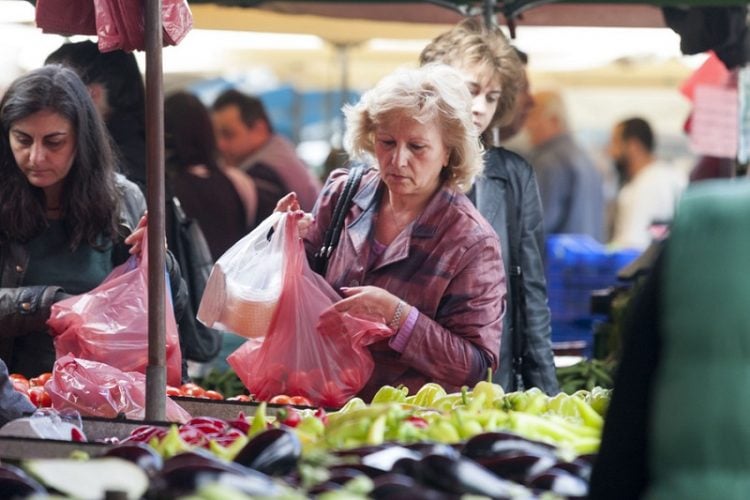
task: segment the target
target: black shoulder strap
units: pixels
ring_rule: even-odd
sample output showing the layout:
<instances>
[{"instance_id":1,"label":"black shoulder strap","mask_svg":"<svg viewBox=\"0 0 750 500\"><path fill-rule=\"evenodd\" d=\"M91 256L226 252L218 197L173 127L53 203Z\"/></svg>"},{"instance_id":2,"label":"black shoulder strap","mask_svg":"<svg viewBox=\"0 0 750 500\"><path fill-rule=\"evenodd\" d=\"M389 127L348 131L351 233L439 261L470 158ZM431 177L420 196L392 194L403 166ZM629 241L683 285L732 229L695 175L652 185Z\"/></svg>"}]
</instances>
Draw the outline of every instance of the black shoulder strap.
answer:
<instances>
[{"instance_id":1,"label":"black shoulder strap","mask_svg":"<svg viewBox=\"0 0 750 500\"><path fill-rule=\"evenodd\" d=\"M325 274L327 266L328 260L338 244L343 228L346 215L351 205L353 198L357 191L364 171L364 166L360 164L355 164L350 167L348 179L340 196L334 208L330 224L326 231L321 248L316 252L314 262L315 271L322 275Z\"/></svg>"},{"instance_id":2,"label":"black shoulder strap","mask_svg":"<svg viewBox=\"0 0 750 500\"><path fill-rule=\"evenodd\" d=\"M508 231L508 241L510 262L508 266L509 272L508 281L512 307L510 324L512 329L513 363L513 369L515 380L516 390L523 390L522 366L525 347L524 337L525 323L523 288L523 275L520 256L521 238L519 230L519 212L515 200L514 185L509 181L506 193L506 216Z\"/></svg>"}]
</instances>

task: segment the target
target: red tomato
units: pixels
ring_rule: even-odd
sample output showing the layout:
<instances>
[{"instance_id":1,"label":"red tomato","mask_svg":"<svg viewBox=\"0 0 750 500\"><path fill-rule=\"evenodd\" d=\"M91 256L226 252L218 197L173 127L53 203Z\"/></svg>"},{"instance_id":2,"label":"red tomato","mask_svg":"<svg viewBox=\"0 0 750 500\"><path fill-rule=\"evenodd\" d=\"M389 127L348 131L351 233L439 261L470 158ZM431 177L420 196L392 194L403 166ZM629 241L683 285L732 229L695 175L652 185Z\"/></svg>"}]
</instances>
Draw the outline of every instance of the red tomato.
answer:
<instances>
[{"instance_id":1,"label":"red tomato","mask_svg":"<svg viewBox=\"0 0 750 500\"><path fill-rule=\"evenodd\" d=\"M289 396L285 395L277 395L272 397L269 401L269 403L274 404L285 405L289 405L293 403L291 403L291 399Z\"/></svg>"},{"instance_id":2,"label":"red tomato","mask_svg":"<svg viewBox=\"0 0 750 500\"><path fill-rule=\"evenodd\" d=\"M181 390L183 396L193 397L200 398L204 397L205 393L204 389L198 385L194 383L184 383L180 388L180 392Z\"/></svg>"},{"instance_id":3,"label":"red tomato","mask_svg":"<svg viewBox=\"0 0 750 500\"><path fill-rule=\"evenodd\" d=\"M310 385L309 381L310 379L308 373L301 371L296 371L289 373L286 387L289 394L299 394L304 393L308 389Z\"/></svg>"},{"instance_id":4,"label":"red tomato","mask_svg":"<svg viewBox=\"0 0 750 500\"><path fill-rule=\"evenodd\" d=\"M52 374L49 372L45 372L36 377L34 377L29 380L30 384L31 387L40 386L44 386L47 381L51 378Z\"/></svg>"},{"instance_id":5,"label":"red tomato","mask_svg":"<svg viewBox=\"0 0 750 500\"><path fill-rule=\"evenodd\" d=\"M342 390L332 381L327 381L320 396L320 405L327 408L340 408L346 402L346 398Z\"/></svg>"},{"instance_id":6,"label":"red tomato","mask_svg":"<svg viewBox=\"0 0 750 500\"><path fill-rule=\"evenodd\" d=\"M209 390L205 391L204 395L207 399L218 400L222 400L224 399L223 395L219 392L214 390Z\"/></svg>"},{"instance_id":7,"label":"red tomato","mask_svg":"<svg viewBox=\"0 0 750 500\"><path fill-rule=\"evenodd\" d=\"M52 405L51 399L49 394L45 391L43 387L38 386L34 386L29 388L28 395L31 403L37 407L51 407Z\"/></svg>"},{"instance_id":8,"label":"red tomato","mask_svg":"<svg viewBox=\"0 0 750 500\"><path fill-rule=\"evenodd\" d=\"M166 395L171 397L174 396L181 396L183 395L180 389L176 387L168 385L166 387Z\"/></svg>"},{"instance_id":9,"label":"red tomato","mask_svg":"<svg viewBox=\"0 0 750 500\"><path fill-rule=\"evenodd\" d=\"M10 374L9 377L13 385L15 390L24 394L26 394L30 387L30 383L28 379L24 376L20 374Z\"/></svg>"},{"instance_id":10,"label":"red tomato","mask_svg":"<svg viewBox=\"0 0 750 500\"><path fill-rule=\"evenodd\" d=\"M292 405L301 406L313 406L310 400L307 398L303 396L291 396L290 399Z\"/></svg>"},{"instance_id":11,"label":"red tomato","mask_svg":"<svg viewBox=\"0 0 750 500\"><path fill-rule=\"evenodd\" d=\"M353 368L349 368L342 371L340 375L340 379L342 383L347 388L356 392L361 389L365 381L363 380L362 373L358 370Z\"/></svg>"}]
</instances>

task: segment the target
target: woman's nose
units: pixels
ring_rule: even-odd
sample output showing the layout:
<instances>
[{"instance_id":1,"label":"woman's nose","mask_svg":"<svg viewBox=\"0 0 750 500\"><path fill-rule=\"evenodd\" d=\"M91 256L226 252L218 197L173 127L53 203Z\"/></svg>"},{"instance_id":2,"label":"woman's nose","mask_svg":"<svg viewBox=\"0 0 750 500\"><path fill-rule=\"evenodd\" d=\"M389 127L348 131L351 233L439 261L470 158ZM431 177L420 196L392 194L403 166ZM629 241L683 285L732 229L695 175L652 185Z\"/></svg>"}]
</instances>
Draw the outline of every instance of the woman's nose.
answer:
<instances>
[{"instance_id":1,"label":"woman's nose","mask_svg":"<svg viewBox=\"0 0 750 500\"><path fill-rule=\"evenodd\" d=\"M404 145L400 145L395 148L393 158L393 166L398 167L402 167L406 165L408 161L408 157L409 153L408 148Z\"/></svg>"},{"instance_id":2,"label":"woman's nose","mask_svg":"<svg viewBox=\"0 0 750 500\"><path fill-rule=\"evenodd\" d=\"M41 144L35 142L30 146L29 160L32 165L38 165L44 158L45 153L44 148Z\"/></svg>"},{"instance_id":3,"label":"woman's nose","mask_svg":"<svg viewBox=\"0 0 750 500\"><path fill-rule=\"evenodd\" d=\"M472 113L475 115L484 115L487 110L487 104L485 99L481 96L477 96L472 99Z\"/></svg>"}]
</instances>

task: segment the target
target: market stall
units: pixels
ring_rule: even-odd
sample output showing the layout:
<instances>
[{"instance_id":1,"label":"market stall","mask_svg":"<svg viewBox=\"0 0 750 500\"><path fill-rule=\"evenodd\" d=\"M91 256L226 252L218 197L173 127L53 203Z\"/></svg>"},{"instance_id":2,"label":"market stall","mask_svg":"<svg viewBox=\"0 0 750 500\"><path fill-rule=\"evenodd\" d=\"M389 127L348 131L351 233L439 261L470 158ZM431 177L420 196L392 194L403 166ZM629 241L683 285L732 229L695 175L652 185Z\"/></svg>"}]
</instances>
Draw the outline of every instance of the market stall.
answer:
<instances>
[{"instance_id":1,"label":"market stall","mask_svg":"<svg viewBox=\"0 0 750 500\"><path fill-rule=\"evenodd\" d=\"M20 463L26 472L2 468L5 479L23 494L48 488L72 495L102 494L108 487L105 483L101 490L81 489L48 470L46 462L24 460L30 457L60 457L78 449L93 457L110 453L122 441L146 443L159 452L163 464L142 470L147 480L133 481L132 497L137 498L150 489L152 495L169 497L182 493L219 491L308 496L341 489L352 496L382 498L399 493L501 495L533 496L548 491L567 497L584 498L610 395L600 387L549 397L534 389L506 394L502 388L486 381L450 394L436 384L428 384L412 395L402 388L384 386L370 402L352 398L340 408L304 408L299 405L269 405L264 402L238 402L178 397L174 399L194 417L177 426L164 423L167 401L164 306L164 201L163 98L161 66L162 26L160 0L146 2L145 21L147 65L149 251L149 366L147 371L145 423L121 419L82 419L90 444L47 442L16 436L0 438L0 456ZM504 2L501 11L509 19L532 17L534 2ZM282 9L287 3L324 10L324 2L270 2L271 8ZM465 14L471 3L457 2L448 12ZM473 5L486 13L496 6ZM71 464L58 462L55 466L64 471ZM117 476L118 468L100 475ZM344 16L346 9L338 8L336 12ZM142 453L154 461L151 451ZM403 7L417 9L411 2ZM317 476L303 476L313 471Z\"/></svg>"}]
</instances>

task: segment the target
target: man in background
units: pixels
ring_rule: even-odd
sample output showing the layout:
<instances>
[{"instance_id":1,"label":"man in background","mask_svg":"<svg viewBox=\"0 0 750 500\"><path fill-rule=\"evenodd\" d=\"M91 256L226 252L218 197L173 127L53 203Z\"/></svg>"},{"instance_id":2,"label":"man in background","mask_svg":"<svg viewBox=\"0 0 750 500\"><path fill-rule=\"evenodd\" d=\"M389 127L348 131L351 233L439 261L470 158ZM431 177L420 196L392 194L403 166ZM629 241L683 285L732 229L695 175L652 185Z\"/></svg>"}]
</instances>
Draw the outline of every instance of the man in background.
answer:
<instances>
[{"instance_id":1,"label":"man in background","mask_svg":"<svg viewBox=\"0 0 750 500\"><path fill-rule=\"evenodd\" d=\"M525 125L532 148L527 157L534 169L538 180L544 213L545 233L550 234L566 233L573 234L587 234L599 241L604 241L604 214L605 210L602 178L590 157L576 142L570 133L566 110L562 98L558 92L545 91L533 94L533 105L526 120Z\"/></svg>"},{"instance_id":2,"label":"man in background","mask_svg":"<svg viewBox=\"0 0 750 500\"><path fill-rule=\"evenodd\" d=\"M240 168L253 178L258 190L258 204L257 219L261 220L271 214L278 200L288 192L295 191L302 210L311 211L321 187L320 182L297 155L292 143L279 134L275 133L261 100L232 89L224 92L215 101L212 108L212 116L218 149L224 160L226 166Z\"/></svg>"},{"instance_id":3,"label":"man in background","mask_svg":"<svg viewBox=\"0 0 750 500\"><path fill-rule=\"evenodd\" d=\"M611 245L617 248L633 248L643 250L649 245L657 234L652 231L653 224L668 223L673 217L676 205L687 183L686 176L676 168L656 159L654 154L655 142L653 131L648 122L642 118L634 117L618 123L613 129L609 149L609 153L623 182L623 186L618 194L617 199L613 239Z\"/></svg>"},{"instance_id":4,"label":"man in background","mask_svg":"<svg viewBox=\"0 0 750 500\"><path fill-rule=\"evenodd\" d=\"M65 43L49 55L44 64L61 64L72 68L86 85L97 109L105 121L119 157L121 171L130 180L134 182L145 192L146 180L145 105L145 87L134 54L120 50L103 53L99 51L97 44L91 41L84 41L73 43Z\"/></svg>"}]
</instances>

